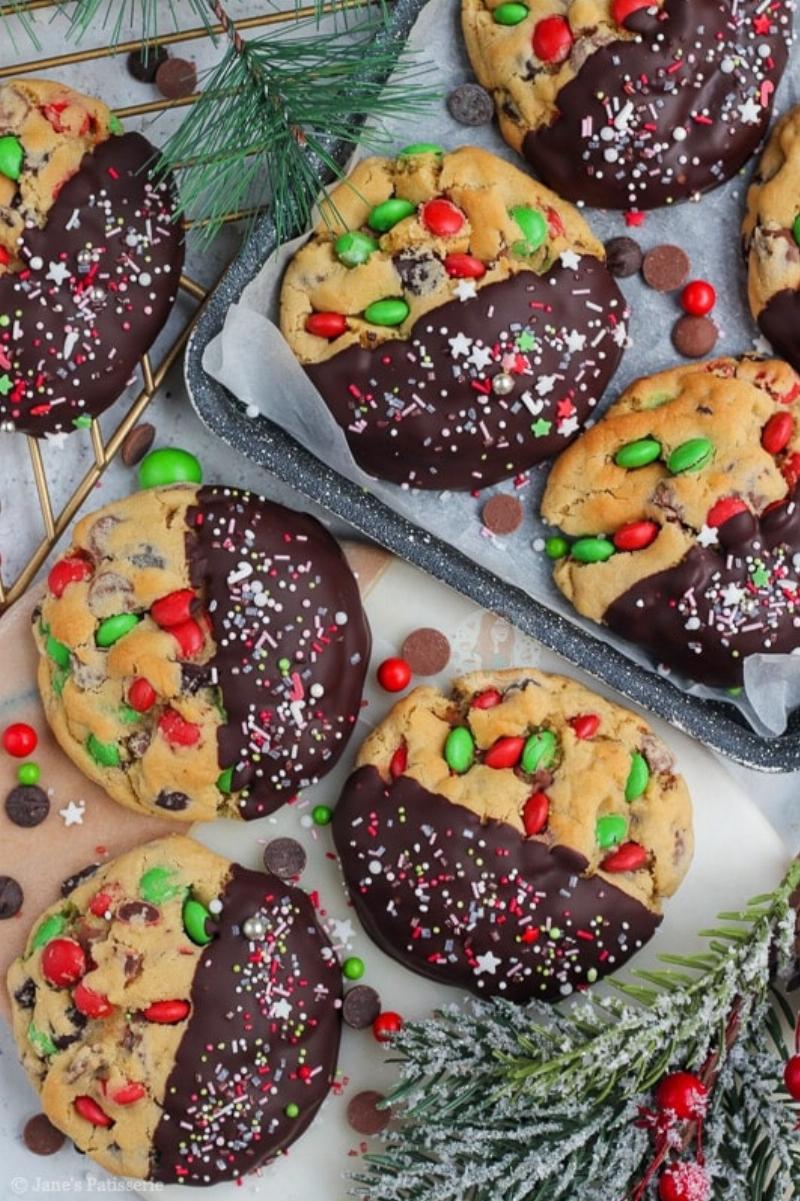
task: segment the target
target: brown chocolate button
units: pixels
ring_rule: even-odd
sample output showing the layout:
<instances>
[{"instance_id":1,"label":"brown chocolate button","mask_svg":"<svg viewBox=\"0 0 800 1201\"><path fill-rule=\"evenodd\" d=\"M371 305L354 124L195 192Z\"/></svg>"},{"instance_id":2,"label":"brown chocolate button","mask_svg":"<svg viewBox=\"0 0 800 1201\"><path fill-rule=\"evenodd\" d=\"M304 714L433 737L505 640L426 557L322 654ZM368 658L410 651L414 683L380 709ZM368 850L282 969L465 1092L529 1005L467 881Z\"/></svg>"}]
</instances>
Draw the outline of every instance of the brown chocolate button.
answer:
<instances>
[{"instance_id":1,"label":"brown chocolate button","mask_svg":"<svg viewBox=\"0 0 800 1201\"><path fill-rule=\"evenodd\" d=\"M169 58L158 67L155 77L155 82L162 95L169 99L177 99L190 95L196 90L197 82L197 73L194 63L178 58Z\"/></svg>"},{"instance_id":2,"label":"brown chocolate button","mask_svg":"<svg viewBox=\"0 0 800 1201\"><path fill-rule=\"evenodd\" d=\"M447 97L447 107L452 117L460 124L473 127L488 123L492 120L494 113L494 104L491 96L487 90L477 83L465 83L452 90Z\"/></svg>"},{"instance_id":3,"label":"brown chocolate button","mask_svg":"<svg viewBox=\"0 0 800 1201\"><path fill-rule=\"evenodd\" d=\"M126 466L136 465L144 456L150 448L154 440L156 431L154 426L149 423L141 423L128 432L121 446L120 453L122 460Z\"/></svg>"},{"instance_id":4,"label":"brown chocolate button","mask_svg":"<svg viewBox=\"0 0 800 1201\"><path fill-rule=\"evenodd\" d=\"M391 1120L391 1112L389 1108L379 1108L380 1103L386 1101L384 1095L374 1090L365 1090L352 1097L348 1103L347 1110L347 1119L349 1124L357 1133L368 1136L376 1134L384 1130Z\"/></svg>"},{"instance_id":5,"label":"brown chocolate button","mask_svg":"<svg viewBox=\"0 0 800 1201\"><path fill-rule=\"evenodd\" d=\"M513 532L520 526L523 516L522 504L517 497L507 494L499 494L490 498L483 507L481 517L484 525L493 533L500 535L505 535Z\"/></svg>"},{"instance_id":6,"label":"brown chocolate button","mask_svg":"<svg viewBox=\"0 0 800 1201\"><path fill-rule=\"evenodd\" d=\"M19 785L12 789L5 799L5 810L9 820L19 827L32 828L39 825L47 818L50 808L50 802L46 793L36 785Z\"/></svg>"},{"instance_id":7,"label":"brown chocolate button","mask_svg":"<svg viewBox=\"0 0 800 1201\"><path fill-rule=\"evenodd\" d=\"M18 882L12 877L0 874L0 920L8 919L18 914L23 902L23 891Z\"/></svg>"},{"instance_id":8,"label":"brown chocolate button","mask_svg":"<svg viewBox=\"0 0 800 1201\"><path fill-rule=\"evenodd\" d=\"M627 278L634 275L641 269L643 260L643 252L639 244L632 238L625 236L620 236L609 239L605 244L606 258L606 265L611 274L617 278Z\"/></svg>"},{"instance_id":9,"label":"brown chocolate button","mask_svg":"<svg viewBox=\"0 0 800 1201\"><path fill-rule=\"evenodd\" d=\"M127 62L127 68L130 75L139 82L153 83L158 69L163 62L168 58L168 53L165 47L158 45L142 45L128 55Z\"/></svg>"},{"instance_id":10,"label":"brown chocolate button","mask_svg":"<svg viewBox=\"0 0 800 1201\"><path fill-rule=\"evenodd\" d=\"M265 848L263 858L266 870L283 879L290 879L300 875L306 866L307 858L305 850L299 842L292 838L284 837L272 840Z\"/></svg>"},{"instance_id":11,"label":"brown chocolate button","mask_svg":"<svg viewBox=\"0 0 800 1201\"><path fill-rule=\"evenodd\" d=\"M53 1125L45 1114L39 1113L27 1121L23 1130L23 1140L28 1150L37 1155L44 1156L52 1155L60 1149L65 1143L65 1136Z\"/></svg>"},{"instance_id":12,"label":"brown chocolate button","mask_svg":"<svg viewBox=\"0 0 800 1201\"><path fill-rule=\"evenodd\" d=\"M660 292L670 292L681 286L687 278L690 270L690 259L680 247L669 244L661 244L648 251L644 256L642 264L642 272L645 282L653 289Z\"/></svg>"},{"instance_id":13,"label":"brown chocolate button","mask_svg":"<svg viewBox=\"0 0 800 1201\"><path fill-rule=\"evenodd\" d=\"M364 1029L370 1027L381 1010L380 996L371 986L359 985L347 991L344 997L342 1009L342 1017L345 1024L354 1029Z\"/></svg>"},{"instance_id":14,"label":"brown chocolate button","mask_svg":"<svg viewBox=\"0 0 800 1201\"><path fill-rule=\"evenodd\" d=\"M407 661L414 675L428 676L437 674L447 666L451 652L449 641L445 635L435 628L424 627L415 630L406 637L400 651L401 657Z\"/></svg>"},{"instance_id":15,"label":"brown chocolate button","mask_svg":"<svg viewBox=\"0 0 800 1201\"><path fill-rule=\"evenodd\" d=\"M687 315L680 318L675 324L672 331L672 341L675 348L682 356L692 359L702 358L710 352L716 344L719 334L717 327L711 319L705 316L700 317Z\"/></svg>"}]
</instances>

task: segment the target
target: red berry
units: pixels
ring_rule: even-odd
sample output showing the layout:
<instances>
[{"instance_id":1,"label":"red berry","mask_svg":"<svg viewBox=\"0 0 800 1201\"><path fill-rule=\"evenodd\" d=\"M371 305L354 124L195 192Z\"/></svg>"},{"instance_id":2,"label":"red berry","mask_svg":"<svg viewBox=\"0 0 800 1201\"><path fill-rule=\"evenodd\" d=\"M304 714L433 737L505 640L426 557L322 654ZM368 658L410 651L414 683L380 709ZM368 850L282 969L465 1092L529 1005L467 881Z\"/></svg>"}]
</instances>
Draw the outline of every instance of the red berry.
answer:
<instances>
[{"instance_id":1,"label":"red berry","mask_svg":"<svg viewBox=\"0 0 800 1201\"><path fill-rule=\"evenodd\" d=\"M682 1162L667 1167L658 1180L658 1201L706 1201L710 1194L710 1183L704 1170L699 1164L692 1162Z\"/></svg>"},{"instance_id":2,"label":"red berry","mask_svg":"<svg viewBox=\"0 0 800 1201\"><path fill-rule=\"evenodd\" d=\"M408 756L407 751L407 746L403 742L395 751L392 756L390 763L390 776L395 779L402 775L406 769Z\"/></svg>"},{"instance_id":3,"label":"red berry","mask_svg":"<svg viewBox=\"0 0 800 1201\"><path fill-rule=\"evenodd\" d=\"M584 740L592 738L597 731L600 725L600 717L596 714L583 714L570 719L569 723L578 739Z\"/></svg>"},{"instance_id":4,"label":"red berry","mask_svg":"<svg viewBox=\"0 0 800 1201\"><path fill-rule=\"evenodd\" d=\"M170 745L187 747L195 745L199 741L201 734L201 728L197 725L187 721L175 710L170 708L164 711L158 722L158 727Z\"/></svg>"},{"instance_id":5,"label":"red berry","mask_svg":"<svg viewBox=\"0 0 800 1201\"><path fill-rule=\"evenodd\" d=\"M623 25L629 16L636 11L653 6L654 0L613 0L612 7L612 15L615 22L620 25Z\"/></svg>"},{"instance_id":6,"label":"red berry","mask_svg":"<svg viewBox=\"0 0 800 1201\"><path fill-rule=\"evenodd\" d=\"M380 1013L375 1019L372 1025L373 1034L377 1041L382 1042L387 1042L396 1034L402 1030L404 1024L402 1018L398 1013L391 1011L385 1011Z\"/></svg>"},{"instance_id":7,"label":"red berry","mask_svg":"<svg viewBox=\"0 0 800 1201\"><path fill-rule=\"evenodd\" d=\"M382 688L390 692L400 692L408 686L412 674L410 665L404 659L397 657L392 657L382 661L377 670L377 679Z\"/></svg>"},{"instance_id":8,"label":"red berry","mask_svg":"<svg viewBox=\"0 0 800 1201\"><path fill-rule=\"evenodd\" d=\"M632 840L621 845L601 862L600 867L606 872L617 872L634 871L644 866L648 857L647 851L639 844Z\"/></svg>"},{"instance_id":9,"label":"red berry","mask_svg":"<svg viewBox=\"0 0 800 1201\"><path fill-rule=\"evenodd\" d=\"M136 1102L144 1097L147 1091L143 1083L133 1081L128 1081L117 1088L109 1094L111 1100L118 1105L125 1106Z\"/></svg>"},{"instance_id":10,"label":"red berry","mask_svg":"<svg viewBox=\"0 0 800 1201\"><path fill-rule=\"evenodd\" d=\"M523 811L523 821L525 832L528 837L539 834L546 826L549 815L549 800L544 792L535 792L526 801Z\"/></svg>"},{"instance_id":11,"label":"red berry","mask_svg":"<svg viewBox=\"0 0 800 1201\"><path fill-rule=\"evenodd\" d=\"M175 1024L185 1019L189 1015L190 1007L188 1001L178 1000L164 1000L153 1003L143 1011L143 1015L148 1021L159 1024Z\"/></svg>"},{"instance_id":12,"label":"red berry","mask_svg":"<svg viewBox=\"0 0 800 1201\"><path fill-rule=\"evenodd\" d=\"M681 304L686 313L693 316L704 316L711 312L716 302L716 292L712 285L703 280L692 280L685 286L681 295Z\"/></svg>"},{"instance_id":13,"label":"red berry","mask_svg":"<svg viewBox=\"0 0 800 1201\"><path fill-rule=\"evenodd\" d=\"M574 40L569 23L563 16L553 15L539 20L534 28L532 40L533 51L539 60L545 63L561 63L569 56Z\"/></svg>"},{"instance_id":14,"label":"red berry","mask_svg":"<svg viewBox=\"0 0 800 1201\"><path fill-rule=\"evenodd\" d=\"M26 723L18 722L10 725L4 729L2 736L3 746L7 753L17 758L23 758L33 753L38 743L38 737L35 730Z\"/></svg>"},{"instance_id":15,"label":"red berry","mask_svg":"<svg viewBox=\"0 0 800 1201\"><path fill-rule=\"evenodd\" d=\"M308 316L305 322L305 328L308 333L324 338L333 339L342 335L348 328L346 317L342 314L331 312L317 312Z\"/></svg>"},{"instance_id":16,"label":"red berry","mask_svg":"<svg viewBox=\"0 0 800 1201\"><path fill-rule=\"evenodd\" d=\"M490 709L501 703L502 699L501 693L497 689L490 688L476 695L471 702L471 707L483 710Z\"/></svg>"},{"instance_id":17,"label":"red berry","mask_svg":"<svg viewBox=\"0 0 800 1201\"><path fill-rule=\"evenodd\" d=\"M113 1121L90 1096L77 1096L74 1102L74 1107L77 1113L86 1120L95 1126L108 1128L113 1125Z\"/></svg>"},{"instance_id":18,"label":"red berry","mask_svg":"<svg viewBox=\"0 0 800 1201\"><path fill-rule=\"evenodd\" d=\"M698 1119L704 1117L708 1095L708 1090L701 1080L692 1073L680 1071L664 1077L659 1084L655 1092L655 1101L660 1111L670 1113L680 1120Z\"/></svg>"},{"instance_id":19,"label":"red berry","mask_svg":"<svg viewBox=\"0 0 800 1201\"><path fill-rule=\"evenodd\" d=\"M195 593L190 589L180 589L164 596L155 601L150 608L150 614L154 621L162 628L170 628L181 624L191 618L198 603Z\"/></svg>"},{"instance_id":20,"label":"red berry","mask_svg":"<svg viewBox=\"0 0 800 1201\"><path fill-rule=\"evenodd\" d=\"M97 1019L106 1018L114 1011L114 1007L110 1002L107 997L91 989L81 981L74 990L72 995L75 1006L81 1013L90 1018Z\"/></svg>"},{"instance_id":21,"label":"red berry","mask_svg":"<svg viewBox=\"0 0 800 1201\"><path fill-rule=\"evenodd\" d=\"M471 255L463 253L453 253L446 256L444 260L444 267L450 277L480 279L486 272L486 266L481 260Z\"/></svg>"},{"instance_id":22,"label":"red berry","mask_svg":"<svg viewBox=\"0 0 800 1201\"><path fill-rule=\"evenodd\" d=\"M61 597L68 584L89 578L94 572L89 560L77 555L66 557L56 562L48 574L48 588L55 597Z\"/></svg>"},{"instance_id":23,"label":"red berry","mask_svg":"<svg viewBox=\"0 0 800 1201\"><path fill-rule=\"evenodd\" d=\"M629 523L619 528L613 536L614 546L621 551L635 551L643 549L652 544L659 532L659 526L655 521L643 520Z\"/></svg>"},{"instance_id":24,"label":"red berry","mask_svg":"<svg viewBox=\"0 0 800 1201\"><path fill-rule=\"evenodd\" d=\"M148 680L143 677L138 677L133 680L128 691L127 698L129 705L138 712L143 713L149 710L157 699L157 694Z\"/></svg>"},{"instance_id":25,"label":"red berry","mask_svg":"<svg viewBox=\"0 0 800 1201\"><path fill-rule=\"evenodd\" d=\"M41 966L43 974L48 983L57 988L68 987L80 980L87 970L86 954L79 943L69 938L55 938L46 944L42 952Z\"/></svg>"},{"instance_id":26,"label":"red berry","mask_svg":"<svg viewBox=\"0 0 800 1201\"><path fill-rule=\"evenodd\" d=\"M526 739L520 736L509 736L498 739L483 755L483 762L485 766L496 769L513 768L519 761L524 748Z\"/></svg>"},{"instance_id":27,"label":"red berry","mask_svg":"<svg viewBox=\"0 0 800 1201\"><path fill-rule=\"evenodd\" d=\"M748 510L746 503L737 497L731 496L719 499L710 509L706 517L706 524L710 527L719 527L733 517Z\"/></svg>"},{"instance_id":28,"label":"red berry","mask_svg":"<svg viewBox=\"0 0 800 1201\"><path fill-rule=\"evenodd\" d=\"M794 1100L800 1100L800 1055L794 1055L787 1060L785 1066L783 1076L784 1085L787 1091Z\"/></svg>"},{"instance_id":29,"label":"red berry","mask_svg":"<svg viewBox=\"0 0 800 1201\"><path fill-rule=\"evenodd\" d=\"M761 440L762 447L770 454L777 455L786 448L794 433L794 420L791 413L785 410L772 415L763 428Z\"/></svg>"},{"instance_id":30,"label":"red berry","mask_svg":"<svg viewBox=\"0 0 800 1201\"><path fill-rule=\"evenodd\" d=\"M190 618L180 624L170 627L168 632L176 639L183 657L188 659L193 657L203 648L205 641L205 635L201 626L196 620Z\"/></svg>"},{"instance_id":31,"label":"red berry","mask_svg":"<svg viewBox=\"0 0 800 1201\"><path fill-rule=\"evenodd\" d=\"M438 197L424 203L419 210L421 223L429 232L438 237L446 237L455 235L462 229L465 219L464 213L452 202L442 197Z\"/></svg>"}]
</instances>

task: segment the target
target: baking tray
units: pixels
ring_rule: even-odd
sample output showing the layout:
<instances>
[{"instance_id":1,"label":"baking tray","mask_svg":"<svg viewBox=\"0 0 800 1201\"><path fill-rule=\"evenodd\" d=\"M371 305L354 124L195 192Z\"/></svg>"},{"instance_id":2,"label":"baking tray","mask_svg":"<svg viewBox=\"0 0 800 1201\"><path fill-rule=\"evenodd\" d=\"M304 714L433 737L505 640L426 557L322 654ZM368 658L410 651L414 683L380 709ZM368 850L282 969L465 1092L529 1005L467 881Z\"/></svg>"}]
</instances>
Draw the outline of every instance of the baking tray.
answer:
<instances>
[{"instance_id":1,"label":"baking tray","mask_svg":"<svg viewBox=\"0 0 800 1201\"><path fill-rule=\"evenodd\" d=\"M244 407L226 388L203 372L202 358L207 345L221 330L227 311L276 247L276 229L268 214L255 224L245 245L216 286L189 339L185 361L186 384L194 408L205 425L224 442L371 539L503 617L577 667L734 762L766 772L788 772L800 769L800 710L794 712L783 735L767 739L756 733L732 705L688 695L662 676L635 663L623 653L548 608L393 511L389 506L332 470L266 417L247 418ZM378 40L388 44L404 41L427 0L395 0L388 28L378 35ZM343 165L352 150L346 145L332 144L331 155Z\"/></svg>"}]
</instances>

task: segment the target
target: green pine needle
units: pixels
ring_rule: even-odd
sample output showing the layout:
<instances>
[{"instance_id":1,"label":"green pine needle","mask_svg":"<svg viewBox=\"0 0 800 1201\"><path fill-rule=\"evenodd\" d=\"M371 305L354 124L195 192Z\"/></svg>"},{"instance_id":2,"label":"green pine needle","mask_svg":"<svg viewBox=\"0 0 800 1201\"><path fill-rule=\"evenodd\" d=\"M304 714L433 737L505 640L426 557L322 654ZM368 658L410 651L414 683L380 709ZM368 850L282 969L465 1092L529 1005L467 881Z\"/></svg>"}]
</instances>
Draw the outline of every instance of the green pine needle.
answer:
<instances>
[{"instance_id":1,"label":"green pine needle","mask_svg":"<svg viewBox=\"0 0 800 1201\"><path fill-rule=\"evenodd\" d=\"M138 27L137 35L145 44L151 44L163 31L163 20L165 15L173 30L181 28L179 21L187 12L179 12L180 8L186 9L193 20L199 20L210 34L211 11L207 0L181 0L180 4L173 0L58 0L59 7L70 10L68 16L69 23L68 38L80 41L93 26L102 30L110 45L116 46L121 39L124 30L129 26Z\"/></svg>"}]
</instances>

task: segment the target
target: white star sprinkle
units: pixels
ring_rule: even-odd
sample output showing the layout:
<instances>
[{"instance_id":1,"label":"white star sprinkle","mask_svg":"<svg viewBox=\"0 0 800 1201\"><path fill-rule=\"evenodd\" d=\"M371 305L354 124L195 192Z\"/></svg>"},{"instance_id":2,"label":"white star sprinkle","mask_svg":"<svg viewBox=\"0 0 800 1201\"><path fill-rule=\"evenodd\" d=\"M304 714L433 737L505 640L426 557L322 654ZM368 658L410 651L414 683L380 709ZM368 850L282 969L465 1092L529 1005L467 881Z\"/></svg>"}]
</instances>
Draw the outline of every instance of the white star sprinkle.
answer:
<instances>
[{"instance_id":1,"label":"white star sprinkle","mask_svg":"<svg viewBox=\"0 0 800 1201\"><path fill-rule=\"evenodd\" d=\"M744 124L756 124L760 121L762 113L761 105L751 96L745 103L737 106L740 119Z\"/></svg>"},{"instance_id":2,"label":"white star sprinkle","mask_svg":"<svg viewBox=\"0 0 800 1201\"><path fill-rule=\"evenodd\" d=\"M743 589L735 583L731 583L724 588L721 593L722 604L729 607L736 607L744 597L745 593Z\"/></svg>"},{"instance_id":3,"label":"white star sprinkle","mask_svg":"<svg viewBox=\"0 0 800 1201\"><path fill-rule=\"evenodd\" d=\"M580 267L581 256L572 250L565 250L560 256L560 261L564 268L568 270L576 270Z\"/></svg>"},{"instance_id":4,"label":"white star sprinkle","mask_svg":"<svg viewBox=\"0 0 800 1201\"><path fill-rule=\"evenodd\" d=\"M565 345L568 352L572 354L583 351L586 341L587 336L578 332L577 330L572 330L567 335L565 339Z\"/></svg>"},{"instance_id":5,"label":"white star sprinkle","mask_svg":"<svg viewBox=\"0 0 800 1201\"><path fill-rule=\"evenodd\" d=\"M66 827L83 824L83 818L86 807L84 800L77 803L70 801L66 807L59 810L59 814L62 818Z\"/></svg>"},{"instance_id":6,"label":"white star sprinkle","mask_svg":"<svg viewBox=\"0 0 800 1201\"><path fill-rule=\"evenodd\" d=\"M631 344L628 338L628 332L625 323L621 322L612 329L611 334L612 338L616 345L621 346L629 346Z\"/></svg>"},{"instance_id":7,"label":"white star sprinkle","mask_svg":"<svg viewBox=\"0 0 800 1201\"><path fill-rule=\"evenodd\" d=\"M281 1020L287 1020L291 1017L292 1011L291 1005L286 998L282 998L272 1005L270 1012L270 1016Z\"/></svg>"},{"instance_id":8,"label":"white star sprinkle","mask_svg":"<svg viewBox=\"0 0 800 1201\"><path fill-rule=\"evenodd\" d=\"M461 302L477 297L477 290L476 281L469 279L462 279L453 289L454 294Z\"/></svg>"},{"instance_id":9,"label":"white star sprinkle","mask_svg":"<svg viewBox=\"0 0 800 1201\"><path fill-rule=\"evenodd\" d=\"M558 377L554 375L541 375L537 381L535 387L537 395L542 396L547 395L553 391Z\"/></svg>"},{"instance_id":10,"label":"white star sprinkle","mask_svg":"<svg viewBox=\"0 0 800 1201\"><path fill-rule=\"evenodd\" d=\"M718 534L716 528L704 525L697 535L697 543L702 547L709 547L718 543Z\"/></svg>"},{"instance_id":11,"label":"white star sprinkle","mask_svg":"<svg viewBox=\"0 0 800 1201\"><path fill-rule=\"evenodd\" d=\"M476 956L476 965L475 974L478 975L485 972L495 976L496 970L501 964L502 960L498 958L490 951L482 955Z\"/></svg>"},{"instance_id":12,"label":"white star sprinkle","mask_svg":"<svg viewBox=\"0 0 800 1201\"><path fill-rule=\"evenodd\" d=\"M352 941L354 934L352 923L349 919L334 919L331 923L330 930L330 934L333 941L347 945Z\"/></svg>"},{"instance_id":13,"label":"white star sprinkle","mask_svg":"<svg viewBox=\"0 0 800 1201\"><path fill-rule=\"evenodd\" d=\"M472 339L468 338L461 330L455 337L449 339L449 344L451 353L454 358L461 356L461 355L468 356L472 346Z\"/></svg>"},{"instance_id":14,"label":"white star sprinkle","mask_svg":"<svg viewBox=\"0 0 800 1201\"><path fill-rule=\"evenodd\" d=\"M493 360L492 352L488 347L474 345L468 361L476 370L481 371L491 364Z\"/></svg>"},{"instance_id":15,"label":"white star sprinkle","mask_svg":"<svg viewBox=\"0 0 800 1201\"><path fill-rule=\"evenodd\" d=\"M577 432L579 425L578 419L573 415L561 421L557 426L558 432L562 436L567 437Z\"/></svg>"},{"instance_id":16,"label":"white star sprinkle","mask_svg":"<svg viewBox=\"0 0 800 1201\"><path fill-rule=\"evenodd\" d=\"M54 282L57 286L61 286L70 275L70 270L66 263L53 261L50 261L46 278Z\"/></svg>"}]
</instances>

